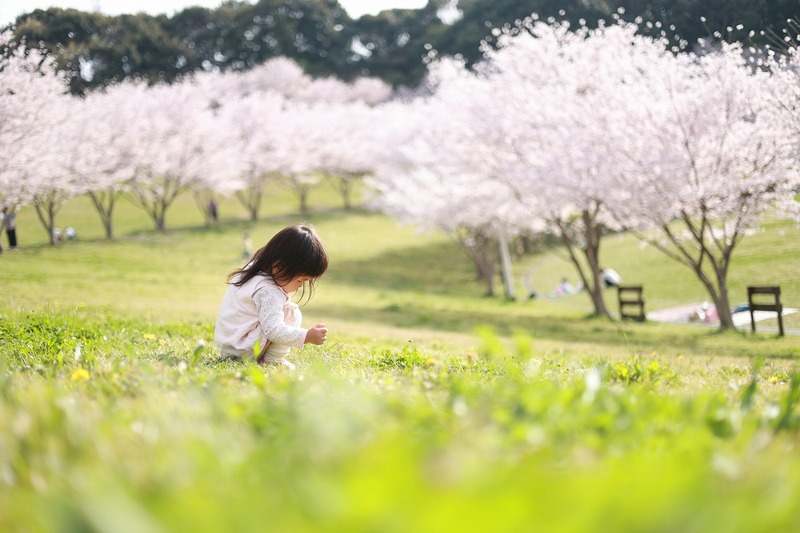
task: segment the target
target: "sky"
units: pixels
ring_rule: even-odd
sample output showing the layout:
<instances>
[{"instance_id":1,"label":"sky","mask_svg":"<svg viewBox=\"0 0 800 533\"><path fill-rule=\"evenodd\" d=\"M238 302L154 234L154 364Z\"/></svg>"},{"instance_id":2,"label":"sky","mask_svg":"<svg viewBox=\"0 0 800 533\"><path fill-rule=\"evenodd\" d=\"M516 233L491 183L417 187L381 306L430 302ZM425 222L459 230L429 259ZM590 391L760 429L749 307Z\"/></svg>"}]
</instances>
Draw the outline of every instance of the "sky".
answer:
<instances>
[{"instance_id":1,"label":"sky","mask_svg":"<svg viewBox=\"0 0 800 533\"><path fill-rule=\"evenodd\" d=\"M210 8L214 8L221 4L223 0L40 0L0 0L0 27L13 22L18 15L30 12L36 9L45 9L50 7L71 8L78 9L82 11L100 11L109 15L116 15L124 13L135 13L143 11L153 15L164 13L170 16L176 12L190 6L200 6ZM364 14L375 14L384 9L401 8L420 8L427 4L427 0L338 0L352 18L357 18Z\"/></svg>"}]
</instances>

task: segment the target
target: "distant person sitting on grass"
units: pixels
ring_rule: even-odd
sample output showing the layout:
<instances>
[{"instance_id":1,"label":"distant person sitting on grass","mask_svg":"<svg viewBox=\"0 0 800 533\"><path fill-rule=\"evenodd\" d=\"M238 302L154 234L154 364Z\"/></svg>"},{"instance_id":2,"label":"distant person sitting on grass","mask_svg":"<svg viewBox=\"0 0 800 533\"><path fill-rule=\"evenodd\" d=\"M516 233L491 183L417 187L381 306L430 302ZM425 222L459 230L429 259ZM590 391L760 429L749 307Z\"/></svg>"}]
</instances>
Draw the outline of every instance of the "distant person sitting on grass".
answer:
<instances>
[{"instance_id":1,"label":"distant person sitting on grass","mask_svg":"<svg viewBox=\"0 0 800 533\"><path fill-rule=\"evenodd\" d=\"M550 295L556 297L561 296L565 296L573 294L580 290L575 288L566 278L562 278L560 282L553 291Z\"/></svg>"},{"instance_id":2,"label":"distant person sitting on grass","mask_svg":"<svg viewBox=\"0 0 800 533\"><path fill-rule=\"evenodd\" d=\"M328 264L327 253L316 231L308 225L289 226L279 232L263 247L256 252L251 262L229 274L227 291L224 296L215 327L215 340L223 357L238 359L253 357L256 344L260 344L260 352L257 356L257 362L262 365L273 364L294 368L293 364L286 359L292 347L302 347L308 343L320 345L326 341L328 329L323 323L308 329L300 328L302 316L298 306L290 296L300 288L308 289L310 298L316 280L326 271Z\"/></svg>"}]
</instances>

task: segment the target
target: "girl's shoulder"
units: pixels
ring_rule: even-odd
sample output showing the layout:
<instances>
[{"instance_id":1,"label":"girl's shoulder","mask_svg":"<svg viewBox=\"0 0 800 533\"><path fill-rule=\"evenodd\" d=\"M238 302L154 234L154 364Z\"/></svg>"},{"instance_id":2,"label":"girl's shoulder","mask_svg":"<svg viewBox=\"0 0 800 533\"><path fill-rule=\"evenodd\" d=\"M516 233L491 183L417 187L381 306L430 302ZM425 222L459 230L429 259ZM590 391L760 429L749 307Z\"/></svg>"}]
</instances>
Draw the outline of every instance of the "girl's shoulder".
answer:
<instances>
[{"instance_id":1,"label":"girl's shoulder","mask_svg":"<svg viewBox=\"0 0 800 533\"><path fill-rule=\"evenodd\" d=\"M240 287L245 290L252 296L259 292L264 291L279 294L283 293L282 289L277 285L271 277L264 275L259 275L253 277Z\"/></svg>"}]
</instances>

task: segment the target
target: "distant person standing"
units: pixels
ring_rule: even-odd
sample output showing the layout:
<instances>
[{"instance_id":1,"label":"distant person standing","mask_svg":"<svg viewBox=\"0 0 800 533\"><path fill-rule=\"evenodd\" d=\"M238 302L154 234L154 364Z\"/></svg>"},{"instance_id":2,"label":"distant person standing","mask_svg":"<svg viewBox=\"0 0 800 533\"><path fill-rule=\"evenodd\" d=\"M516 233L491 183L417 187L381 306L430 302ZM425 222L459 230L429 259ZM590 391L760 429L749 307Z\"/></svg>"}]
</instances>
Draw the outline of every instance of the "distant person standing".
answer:
<instances>
[{"instance_id":1,"label":"distant person standing","mask_svg":"<svg viewBox=\"0 0 800 533\"><path fill-rule=\"evenodd\" d=\"M571 285L566 277L561 279L560 283L556 287L551 294L551 296L567 296L573 294L577 292L575 287Z\"/></svg>"},{"instance_id":2,"label":"distant person standing","mask_svg":"<svg viewBox=\"0 0 800 533\"><path fill-rule=\"evenodd\" d=\"M8 207L4 206L2 210L2 215L0 215L2 222L2 228L4 228L9 242L9 249L14 251L17 247L16 228L16 213L13 209L9 211Z\"/></svg>"},{"instance_id":3,"label":"distant person standing","mask_svg":"<svg viewBox=\"0 0 800 533\"><path fill-rule=\"evenodd\" d=\"M243 235L243 250L241 258L243 260L249 260L253 255L253 243L249 233L245 231Z\"/></svg>"},{"instance_id":4,"label":"distant person standing","mask_svg":"<svg viewBox=\"0 0 800 533\"><path fill-rule=\"evenodd\" d=\"M208 210L209 220L213 223L218 223L218 207L216 202L213 198L208 201Z\"/></svg>"}]
</instances>

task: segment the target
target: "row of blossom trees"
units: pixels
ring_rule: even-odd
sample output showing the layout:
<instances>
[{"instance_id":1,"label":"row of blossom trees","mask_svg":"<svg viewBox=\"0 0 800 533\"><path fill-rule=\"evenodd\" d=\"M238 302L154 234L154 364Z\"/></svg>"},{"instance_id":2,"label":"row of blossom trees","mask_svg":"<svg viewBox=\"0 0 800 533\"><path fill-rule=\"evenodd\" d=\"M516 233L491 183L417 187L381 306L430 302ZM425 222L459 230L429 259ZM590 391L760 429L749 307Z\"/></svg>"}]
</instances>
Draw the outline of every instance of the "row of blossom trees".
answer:
<instances>
[{"instance_id":1,"label":"row of blossom trees","mask_svg":"<svg viewBox=\"0 0 800 533\"><path fill-rule=\"evenodd\" d=\"M496 32L497 47L484 49L485 60L473 70L455 59L434 59L431 66L432 97L411 103L405 113L421 119L400 132L396 146L374 177L375 205L408 221L447 230L477 258L478 270L491 274L485 254L500 236L498 228L511 233L550 231L561 238L598 315L610 314L603 299L600 252L603 234L609 230L630 230L693 270L718 308L722 329L733 329L726 279L734 247L767 210L797 216L798 171L798 69L792 56L761 58L740 45L720 44L702 53L677 53L682 43L637 35L637 25L620 22L607 26L570 28L566 23L542 22L534 16Z\"/></svg>"},{"instance_id":2,"label":"row of blossom trees","mask_svg":"<svg viewBox=\"0 0 800 533\"><path fill-rule=\"evenodd\" d=\"M294 192L305 211L310 188L325 175L334 180L348 206L354 180L369 174L373 206L408 222L444 230L467 252L492 291L499 245L507 236L551 233L561 238L598 315L608 315L600 280L602 236L609 230L630 230L693 270L718 308L722 328L733 328L727 289L728 270L735 246L767 210L798 217L798 151L800 140L800 82L793 52L777 57L720 43L700 53L681 52L686 43L637 35L637 25L621 22L592 29L532 17L495 31L495 46L484 48L484 60L471 70L461 60L430 58L428 93L418 98L393 98L390 89L378 80L364 79L351 84L307 77L297 65L281 57L244 73L205 73L172 85L119 84L81 99L71 98L48 59L21 48L0 59L0 150L9 155L0 162L0 203L14 207L31 203L51 236L58 210L67 197L89 194L111 239L115 203L124 196L144 208L159 231L165 228L167 211L178 195L191 190L202 211L214 195L235 195L255 221L266 187L277 182Z\"/></svg>"},{"instance_id":3,"label":"row of blossom trees","mask_svg":"<svg viewBox=\"0 0 800 533\"><path fill-rule=\"evenodd\" d=\"M170 85L152 85L128 81L78 99L67 94L65 80L55 71L52 61L31 48L9 49L10 31L0 36L0 48L8 51L0 61L0 149L5 154L0 171L0 203L13 209L32 204L52 242L58 212L66 199L87 194L98 212L108 239L113 237L113 211L120 198L125 197L144 209L158 230L165 230L167 212L178 196L190 190L204 214L211 197L235 194L255 220L265 189L270 182L283 184L296 194L302 211L306 211L308 192L323 176L332 176L349 207L353 179L371 171L369 151L376 151L369 134L374 106L391 98L391 89L381 81L365 78L351 84L331 79L312 79L294 62L279 57L249 72L207 73Z\"/></svg>"}]
</instances>

